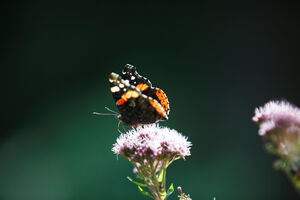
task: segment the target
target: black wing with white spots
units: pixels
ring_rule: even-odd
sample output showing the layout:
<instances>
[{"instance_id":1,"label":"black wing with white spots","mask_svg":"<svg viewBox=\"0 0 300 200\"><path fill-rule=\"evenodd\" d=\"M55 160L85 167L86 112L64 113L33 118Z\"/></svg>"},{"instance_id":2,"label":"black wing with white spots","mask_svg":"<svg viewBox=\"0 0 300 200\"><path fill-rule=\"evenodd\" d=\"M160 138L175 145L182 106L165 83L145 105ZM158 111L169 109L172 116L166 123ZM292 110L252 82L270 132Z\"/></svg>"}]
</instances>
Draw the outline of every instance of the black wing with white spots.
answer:
<instances>
[{"instance_id":1,"label":"black wing with white spots","mask_svg":"<svg viewBox=\"0 0 300 200\"><path fill-rule=\"evenodd\" d=\"M152 85L149 79L146 78L138 74L137 70L136 72L136 67L132 65L128 64L126 64L123 69L122 74L121 76L123 80L127 81L128 80L130 85L137 86L139 84L145 84L151 87Z\"/></svg>"},{"instance_id":2,"label":"black wing with white spots","mask_svg":"<svg viewBox=\"0 0 300 200\"><path fill-rule=\"evenodd\" d=\"M110 89L120 113L121 114L116 117L125 124L132 127L148 124L156 123L156 122L168 119L169 110L169 106L167 98L164 92L158 88L154 88L151 83L148 79L138 74L135 67L131 65L127 64L124 68L120 77L118 74L112 72L109 78L110 85Z\"/></svg>"}]
</instances>

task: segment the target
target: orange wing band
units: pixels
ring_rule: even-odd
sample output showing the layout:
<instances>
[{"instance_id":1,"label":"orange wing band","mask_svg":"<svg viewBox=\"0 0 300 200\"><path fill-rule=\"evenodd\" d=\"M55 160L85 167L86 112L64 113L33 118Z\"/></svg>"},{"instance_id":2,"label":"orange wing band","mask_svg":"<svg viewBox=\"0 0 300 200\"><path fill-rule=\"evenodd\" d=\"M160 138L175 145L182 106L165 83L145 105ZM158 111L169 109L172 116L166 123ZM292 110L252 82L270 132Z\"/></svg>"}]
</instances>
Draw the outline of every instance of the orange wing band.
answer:
<instances>
[{"instance_id":1,"label":"orange wing band","mask_svg":"<svg viewBox=\"0 0 300 200\"><path fill-rule=\"evenodd\" d=\"M120 106L124 104L128 99L133 98L138 98L140 95L140 93L136 91L130 90L129 90L124 94L122 95L120 99L115 103L119 106Z\"/></svg>"},{"instance_id":2,"label":"orange wing band","mask_svg":"<svg viewBox=\"0 0 300 200\"><path fill-rule=\"evenodd\" d=\"M151 100L149 101L150 103L153 107L158 113L158 114L167 119L168 118L165 111L161 105L155 100Z\"/></svg>"},{"instance_id":3,"label":"orange wing band","mask_svg":"<svg viewBox=\"0 0 300 200\"><path fill-rule=\"evenodd\" d=\"M137 88L141 91L142 91L146 90L149 86L146 84L141 84L143 83L139 84L135 87Z\"/></svg>"},{"instance_id":4,"label":"orange wing band","mask_svg":"<svg viewBox=\"0 0 300 200\"><path fill-rule=\"evenodd\" d=\"M119 107L120 106L124 104L127 100L128 99L125 100L123 98L119 99L116 103Z\"/></svg>"},{"instance_id":5,"label":"orange wing band","mask_svg":"<svg viewBox=\"0 0 300 200\"><path fill-rule=\"evenodd\" d=\"M156 89L156 94L159 100L160 100L160 104L161 104L165 111L169 111L169 103L166 95L162 90L158 89Z\"/></svg>"}]
</instances>

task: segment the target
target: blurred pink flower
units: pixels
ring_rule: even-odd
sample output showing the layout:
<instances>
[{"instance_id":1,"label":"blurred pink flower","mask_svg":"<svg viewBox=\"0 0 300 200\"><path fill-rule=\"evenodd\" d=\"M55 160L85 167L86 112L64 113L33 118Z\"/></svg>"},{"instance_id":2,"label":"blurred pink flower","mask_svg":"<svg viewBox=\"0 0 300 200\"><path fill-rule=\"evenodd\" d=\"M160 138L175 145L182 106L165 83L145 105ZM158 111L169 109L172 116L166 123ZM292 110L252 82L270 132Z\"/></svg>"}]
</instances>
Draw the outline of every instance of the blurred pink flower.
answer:
<instances>
[{"instance_id":1,"label":"blurred pink flower","mask_svg":"<svg viewBox=\"0 0 300 200\"><path fill-rule=\"evenodd\" d=\"M267 152L272 154L278 156L279 159L274 163L275 168L283 170L287 175L290 179L294 186L300 194L300 150L300 109L286 101L270 101L263 106L255 109L255 116L251 119L259 125L259 135L263 136L264 141Z\"/></svg>"},{"instance_id":2,"label":"blurred pink flower","mask_svg":"<svg viewBox=\"0 0 300 200\"><path fill-rule=\"evenodd\" d=\"M291 133L300 132L300 109L286 101L270 101L263 106L255 109L255 116L251 119L259 125L259 135L263 136L270 132Z\"/></svg>"}]
</instances>

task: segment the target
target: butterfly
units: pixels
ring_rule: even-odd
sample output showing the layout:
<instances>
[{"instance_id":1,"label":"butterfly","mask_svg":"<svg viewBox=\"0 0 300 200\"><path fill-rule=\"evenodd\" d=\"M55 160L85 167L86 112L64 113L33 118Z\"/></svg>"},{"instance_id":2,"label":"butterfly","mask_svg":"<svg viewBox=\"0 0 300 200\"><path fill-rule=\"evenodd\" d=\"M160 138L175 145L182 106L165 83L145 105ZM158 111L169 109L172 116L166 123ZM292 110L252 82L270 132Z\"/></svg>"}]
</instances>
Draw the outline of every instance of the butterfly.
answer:
<instances>
[{"instance_id":1,"label":"butterfly","mask_svg":"<svg viewBox=\"0 0 300 200\"><path fill-rule=\"evenodd\" d=\"M134 127L146 124L150 124L155 123L159 121L167 120L170 111L168 99L165 93L160 89L152 86L150 80L138 74L136 67L126 63L123 70L121 75L112 72L109 78L110 86L110 90L118 108L120 113L116 118L128 126Z\"/></svg>"}]
</instances>

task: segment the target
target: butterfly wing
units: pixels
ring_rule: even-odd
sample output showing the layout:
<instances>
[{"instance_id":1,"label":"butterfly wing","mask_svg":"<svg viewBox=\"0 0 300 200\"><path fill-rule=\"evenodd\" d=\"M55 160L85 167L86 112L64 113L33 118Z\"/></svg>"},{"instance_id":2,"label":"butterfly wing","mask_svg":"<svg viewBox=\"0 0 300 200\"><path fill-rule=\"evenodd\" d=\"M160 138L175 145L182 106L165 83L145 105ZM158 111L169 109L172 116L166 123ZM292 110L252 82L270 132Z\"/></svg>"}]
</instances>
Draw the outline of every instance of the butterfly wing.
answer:
<instances>
[{"instance_id":1,"label":"butterfly wing","mask_svg":"<svg viewBox=\"0 0 300 200\"><path fill-rule=\"evenodd\" d=\"M142 92L144 94L149 97L151 97L156 100L158 101L163 108L166 114L167 115L168 115L170 110L169 103L168 99L166 95L161 89L157 88L150 87L152 88L148 88Z\"/></svg>"},{"instance_id":2,"label":"butterfly wing","mask_svg":"<svg viewBox=\"0 0 300 200\"><path fill-rule=\"evenodd\" d=\"M132 65L128 64L126 64L123 69L121 77L124 80L128 80L130 85L136 86L140 84L144 84L148 86L148 87L152 87L150 80L138 74L137 70L135 69L137 68Z\"/></svg>"},{"instance_id":3,"label":"butterfly wing","mask_svg":"<svg viewBox=\"0 0 300 200\"><path fill-rule=\"evenodd\" d=\"M136 67L133 66L129 64L125 65L123 70L122 73L122 79L124 80L128 80L130 85L134 86L141 91L141 93L147 95L145 96L151 97L158 101L161 105L166 113L166 115L168 115L170 110L169 105L168 99L166 95L161 89L152 87L150 80L138 74Z\"/></svg>"},{"instance_id":4,"label":"butterfly wing","mask_svg":"<svg viewBox=\"0 0 300 200\"><path fill-rule=\"evenodd\" d=\"M158 121L168 119L162 106L156 100L141 93L139 89L129 84L128 81L122 79L119 75L115 73L111 73L109 80L110 84L111 92L121 114L118 117L122 122L129 126L136 126L144 124L149 124L154 123Z\"/></svg>"}]
</instances>

